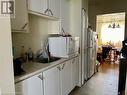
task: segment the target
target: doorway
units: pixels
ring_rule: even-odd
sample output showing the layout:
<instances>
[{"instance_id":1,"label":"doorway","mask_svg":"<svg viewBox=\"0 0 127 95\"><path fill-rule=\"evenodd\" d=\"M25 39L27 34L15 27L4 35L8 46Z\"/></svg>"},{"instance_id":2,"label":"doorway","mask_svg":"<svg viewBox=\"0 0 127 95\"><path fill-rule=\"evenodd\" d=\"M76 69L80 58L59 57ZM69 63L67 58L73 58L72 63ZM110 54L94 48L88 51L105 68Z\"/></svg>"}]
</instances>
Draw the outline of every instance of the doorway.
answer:
<instances>
[{"instance_id":1,"label":"doorway","mask_svg":"<svg viewBox=\"0 0 127 95\"><path fill-rule=\"evenodd\" d=\"M119 63L118 60L121 48L122 48L122 41L124 40L125 24L125 12L121 12L123 13L115 13L109 14L97 15L96 27L96 31L98 35L98 38L97 45L98 43L97 52L100 57L101 54L101 58L99 60L101 63L106 60L106 61Z\"/></svg>"}]
</instances>

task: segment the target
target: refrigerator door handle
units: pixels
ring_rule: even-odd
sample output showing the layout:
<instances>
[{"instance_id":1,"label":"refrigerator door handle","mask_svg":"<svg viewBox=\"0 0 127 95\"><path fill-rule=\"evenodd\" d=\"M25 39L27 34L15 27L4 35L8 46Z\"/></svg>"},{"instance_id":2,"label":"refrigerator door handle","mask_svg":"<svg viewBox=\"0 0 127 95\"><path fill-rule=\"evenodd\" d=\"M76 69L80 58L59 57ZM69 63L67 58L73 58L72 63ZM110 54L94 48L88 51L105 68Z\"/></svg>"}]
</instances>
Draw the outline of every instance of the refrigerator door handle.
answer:
<instances>
[{"instance_id":1,"label":"refrigerator door handle","mask_svg":"<svg viewBox=\"0 0 127 95\"><path fill-rule=\"evenodd\" d=\"M86 47L89 48L94 48L92 47Z\"/></svg>"}]
</instances>

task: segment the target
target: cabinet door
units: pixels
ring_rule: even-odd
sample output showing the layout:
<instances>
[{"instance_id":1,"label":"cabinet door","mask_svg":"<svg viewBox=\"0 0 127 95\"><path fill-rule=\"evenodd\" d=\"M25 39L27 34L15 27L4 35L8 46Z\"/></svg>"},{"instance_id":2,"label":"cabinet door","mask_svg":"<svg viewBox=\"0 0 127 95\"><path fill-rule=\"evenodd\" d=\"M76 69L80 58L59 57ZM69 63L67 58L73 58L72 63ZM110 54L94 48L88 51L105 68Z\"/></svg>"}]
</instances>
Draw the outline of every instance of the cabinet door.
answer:
<instances>
[{"instance_id":1,"label":"cabinet door","mask_svg":"<svg viewBox=\"0 0 127 95\"><path fill-rule=\"evenodd\" d=\"M71 91L71 61L66 61L68 62L63 63L61 66L62 69L60 73L61 83L61 95L68 95Z\"/></svg>"},{"instance_id":2,"label":"cabinet door","mask_svg":"<svg viewBox=\"0 0 127 95\"><path fill-rule=\"evenodd\" d=\"M67 32L69 33L70 29L70 6L69 1L71 0L61 0L61 27L63 28L62 31Z\"/></svg>"},{"instance_id":3,"label":"cabinet door","mask_svg":"<svg viewBox=\"0 0 127 95\"><path fill-rule=\"evenodd\" d=\"M32 77L18 83L17 82L15 86L16 94L17 95L43 95L43 89L42 78L42 74L37 74L39 75L36 75Z\"/></svg>"},{"instance_id":4,"label":"cabinet door","mask_svg":"<svg viewBox=\"0 0 127 95\"><path fill-rule=\"evenodd\" d=\"M76 57L75 60L75 65L74 66L76 74L75 75L75 81L76 87L78 85L79 81L79 57Z\"/></svg>"},{"instance_id":5,"label":"cabinet door","mask_svg":"<svg viewBox=\"0 0 127 95\"><path fill-rule=\"evenodd\" d=\"M12 29L13 31L11 32L23 31L27 31L28 27L28 18L27 5L26 0L15 0L15 17L11 19L11 23Z\"/></svg>"},{"instance_id":6,"label":"cabinet door","mask_svg":"<svg viewBox=\"0 0 127 95\"><path fill-rule=\"evenodd\" d=\"M49 0L49 15L59 18L60 16L60 1L62 0Z\"/></svg>"},{"instance_id":7,"label":"cabinet door","mask_svg":"<svg viewBox=\"0 0 127 95\"><path fill-rule=\"evenodd\" d=\"M44 95L60 95L60 78L59 80L60 76L60 74L59 65L58 67L54 67L50 69L43 72L44 80Z\"/></svg>"},{"instance_id":8,"label":"cabinet door","mask_svg":"<svg viewBox=\"0 0 127 95\"><path fill-rule=\"evenodd\" d=\"M48 7L48 0L28 0L28 10L33 11L39 13L48 14L48 9L47 11Z\"/></svg>"},{"instance_id":9,"label":"cabinet door","mask_svg":"<svg viewBox=\"0 0 127 95\"><path fill-rule=\"evenodd\" d=\"M78 85L79 79L79 58L77 57L71 60L72 62L71 61L72 71L72 75L71 73L72 77L71 76L72 83L71 81L72 85L71 84L72 88L72 89L76 86Z\"/></svg>"}]
</instances>

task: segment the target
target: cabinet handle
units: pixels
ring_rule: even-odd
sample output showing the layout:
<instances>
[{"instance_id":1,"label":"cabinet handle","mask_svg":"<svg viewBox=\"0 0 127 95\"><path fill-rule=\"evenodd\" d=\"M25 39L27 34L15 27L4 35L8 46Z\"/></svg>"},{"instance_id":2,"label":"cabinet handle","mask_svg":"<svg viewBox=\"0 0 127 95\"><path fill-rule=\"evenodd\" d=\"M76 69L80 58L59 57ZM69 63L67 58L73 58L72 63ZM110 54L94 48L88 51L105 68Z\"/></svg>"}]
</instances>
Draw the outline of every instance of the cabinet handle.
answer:
<instances>
[{"instance_id":1,"label":"cabinet handle","mask_svg":"<svg viewBox=\"0 0 127 95\"><path fill-rule=\"evenodd\" d=\"M46 14L49 10L50 9L46 9L44 13Z\"/></svg>"},{"instance_id":2,"label":"cabinet handle","mask_svg":"<svg viewBox=\"0 0 127 95\"><path fill-rule=\"evenodd\" d=\"M27 10L28 8L28 0L26 0Z\"/></svg>"},{"instance_id":3,"label":"cabinet handle","mask_svg":"<svg viewBox=\"0 0 127 95\"><path fill-rule=\"evenodd\" d=\"M62 28L62 32L65 33L65 31L63 27Z\"/></svg>"},{"instance_id":4,"label":"cabinet handle","mask_svg":"<svg viewBox=\"0 0 127 95\"><path fill-rule=\"evenodd\" d=\"M66 34L64 28L62 26L61 31L62 36L65 36Z\"/></svg>"},{"instance_id":5,"label":"cabinet handle","mask_svg":"<svg viewBox=\"0 0 127 95\"><path fill-rule=\"evenodd\" d=\"M60 66L59 65L58 67L57 67L60 72L61 70Z\"/></svg>"},{"instance_id":6,"label":"cabinet handle","mask_svg":"<svg viewBox=\"0 0 127 95\"><path fill-rule=\"evenodd\" d=\"M53 17L53 13L49 8L49 11Z\"/></svg>"},{"instance_id":7,"label":"cabinet handle","mask_svg":"<svg viewBox=\"0 0 127 95\"><path fill-rule=\"evenodd\" d=\"M66 64L63 64L62 69L64 69L65 65Z\"/></svg>"},{"instance_id":8,"label":"cabinet handle","mask_svg":"<svg viewBox=\"0 0 127 95\"><path fill-rule=\"evenodd\" d=\"M40 78L42 81L44 79L42 75L39 75L38 78Z\"/></svg>"},{"instance_id":9,"label":"cabinet handle","mask_svg":"<svg viewBox=\"0 0 127 95\"><path fill-rule=\"evenodd\" d=\"M84 8L81 9L85 12L86 12L86 9Z\"/></svg>"},{"instance_id":10,"label":"cabinet handle","mask_svg":"<svg viewBox=\"0 0 127 95\"><path fill-rule=\"evenodd\" d=\"M74 58L72 62L74 65L75 60Z\"/></svg>"},{"instance_id":11,"label":"cabinet handle","mask_svg":"<svg viewBox=\"0 0 127 95\"><path fill-rule=\"evenodd\" d=\"M23 25L21 29L25 29L25 28L28 24L29 23L25 23L24 26Z\"/></svg>"}]
</instances>

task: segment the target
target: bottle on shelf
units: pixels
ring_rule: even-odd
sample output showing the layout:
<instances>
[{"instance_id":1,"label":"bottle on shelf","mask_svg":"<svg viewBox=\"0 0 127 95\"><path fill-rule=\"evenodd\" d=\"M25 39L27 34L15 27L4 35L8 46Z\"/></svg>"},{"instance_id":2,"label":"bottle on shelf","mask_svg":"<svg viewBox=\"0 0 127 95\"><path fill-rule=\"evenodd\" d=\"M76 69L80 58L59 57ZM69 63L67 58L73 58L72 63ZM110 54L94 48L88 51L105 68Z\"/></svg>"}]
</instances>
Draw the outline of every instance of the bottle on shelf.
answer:
<instances>
[{"instance_id":1,"label":"bottle on shelf","mask_svg":"<svg viewBox=\"0 0 127 95\"><path fill-rule=\"evenodd\" d=\"M33 61L34 57L34 54L31 48L29 48L27 53L28 57L28 61Z\"/></svg>"},{"instance_id":2,"label":"bottle on shelf","mask_svg":"<svg viewBox=\"0 0 127 95\"><path fill-rule=\"evenodd\" d=\"M21 46L21 50L20 57L21 57L23 62L26 62L27 60L27 55L26 55L24 46Z\"/></svg>"},{"instance_id":3,"label":"bottle on shelf","mask_svg":"<svg viewBox=\"0 0 127 95\"><path fill-rule=\"evenodd\" d=\"M25 51L24 46L21 46L21 50L20 57L23 57L21 58L25 59Z\"/></svg>"},{"instance_id":4,"label":"bottle on shelf","mask_svg":"<svg viewBox=\"0 0 127 95\"><path fill-rule=\"evenodd\" d=\"M13 45L12 49L13 55L13 59L15 59L16 53L16 49Z\"/></svg>"}]
</instances>

